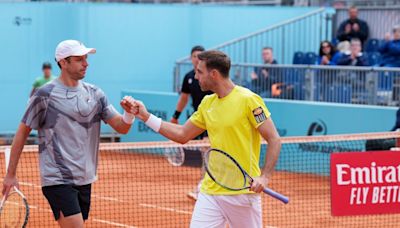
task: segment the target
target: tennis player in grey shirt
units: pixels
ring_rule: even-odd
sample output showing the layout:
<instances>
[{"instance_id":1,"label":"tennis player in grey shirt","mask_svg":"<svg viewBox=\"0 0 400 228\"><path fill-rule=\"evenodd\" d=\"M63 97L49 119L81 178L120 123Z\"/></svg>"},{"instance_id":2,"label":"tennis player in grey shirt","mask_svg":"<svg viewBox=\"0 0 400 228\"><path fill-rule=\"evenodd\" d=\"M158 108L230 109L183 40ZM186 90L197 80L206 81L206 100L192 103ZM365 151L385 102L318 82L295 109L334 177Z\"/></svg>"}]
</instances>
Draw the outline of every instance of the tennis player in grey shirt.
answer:
<instances>
[{"instance_id":1,"label":"tennis player in grey shirt","mask_svg":"<svg viewBox=\"0 0 400 228\"><path fill-rule=\"evenodd\" d=\"M84 222L88 217L90 206L91 185L97 178L98 154L101 120L108 124L119 133L126 134L129 130L134 120L134 116L125 111L123 115L118 113L100 88L85 82L81 81L85 76L88 65L87 58L88 54L93 54L97 51L92 48L86 48L81 42L74 40L64 40L57 46L55 54L57 63L61 69L61 75L56 79L40 88L31 98L28 106L17 131L12 144L9 168L3 182L3 194L7 194L13 186L18 186L16 171L19 158L28 135L32 129L38 130L39 138L39 160L42 190L52 209L55 219L61 227L83 227ZM126 103L134 99L130 97L124 97L120 103L124 110L128 110Z\"/></svg>"}]
</instances>

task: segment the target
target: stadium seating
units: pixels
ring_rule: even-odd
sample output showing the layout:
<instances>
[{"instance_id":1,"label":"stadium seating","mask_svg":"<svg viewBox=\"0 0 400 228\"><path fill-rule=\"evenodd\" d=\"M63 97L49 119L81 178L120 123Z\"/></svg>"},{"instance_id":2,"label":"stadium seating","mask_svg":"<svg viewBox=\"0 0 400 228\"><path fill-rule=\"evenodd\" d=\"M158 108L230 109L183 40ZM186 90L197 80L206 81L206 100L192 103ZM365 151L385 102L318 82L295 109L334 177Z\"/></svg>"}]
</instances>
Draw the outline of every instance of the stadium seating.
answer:
<instances>
[{"instance_id":1,"label":"stadium seating","mask_svg":"<svg viewBox=\"0 0 400 228\"><path fill-rule=\"evenodd\" d=\"M315 65L317 61L317 55L313 52L307 52L305 55L304 60L304 64L311 65Z\"/></svg>"},{"instance_id":2,"label":"stadium seating","mask_svg":"<svg viewBox=\"0 0 400 228\"><path fill-rule=\"evenodd\" d=\"M370 66L378 66L381 60L381 56L379 52L368 52L370 53L366 53L368 58L368 62Z\"/></svg>"},{"instance_id":3,"label":"stadium seating","mask_svg":"<svg viewBox=\"0 0 400 228\"><path fill-rule=\"evenodd\" d=\"M299 51L297 52L295 52L293 58L293 64L304 64L304 59L305 57L303 52Z\"/></svg>"},{"instance_id":4,"label":"stadium seating","mask_svg":"<svg viewBox=\"0 0 400 228\"><path fill-rule=\"evenodd\" d=\"M372 52L377 52L381 43L382 42L378 39L371 38L373 39L369 39L364 46L364 50L369 53Z\"/></svg>"}]
</instances>

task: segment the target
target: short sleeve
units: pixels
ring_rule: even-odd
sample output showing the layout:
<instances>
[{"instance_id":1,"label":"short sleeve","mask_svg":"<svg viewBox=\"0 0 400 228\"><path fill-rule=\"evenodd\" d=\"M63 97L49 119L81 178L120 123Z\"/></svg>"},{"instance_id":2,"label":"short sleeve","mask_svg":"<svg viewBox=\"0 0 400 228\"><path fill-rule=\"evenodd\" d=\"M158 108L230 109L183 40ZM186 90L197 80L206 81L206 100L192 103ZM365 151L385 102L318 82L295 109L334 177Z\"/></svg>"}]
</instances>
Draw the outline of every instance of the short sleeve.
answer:
<instances>
[{"instance_id":1,"label":"short sleeve","mask_svg":"<svg viewBox=\"0 0 400 228\"><path fill-rule=\"evenodd\" d=\"M37 130L43 126L45 119L47 109L48 105L48 97L40 96L36 93L30 98L30 99L26 110L21 122L22 122L29 127L33 129Z\"/></svg>"},{"instance_id":2,"label":"short sleeve","mask_svg":"<svg viewBox=\"0 0 400 228\"><path fill-rule=\"evenodd\" d=\"M270 117L271 114L265 104L262 98L256 94L252 94L249 98L248 96L247 105L247 115L249 120L253 127L258 128L266 119Z\"/></svg>"},{"instance_id":3,"label":"short sleeve","mask_svg":"<svg viewBox=\"0 0 400 228\"><path fill-rule=\"evenodd\" d=\"M39 81L40 80L36 79L33 84L33 86L32 84L33 88L38 88L39 86Z\"/></svg>"},{"instance_id":4,"label":"short sleeve","mask_svg":"<svg viewBox=\"0 0 400 228\"><path fill-rule=\"evenodd\" d=\"M204 117L204 104L206 99L203 99L200 105L199 106L197 111L192 114L189 120L195 125L200 128L206 130L206 125Z\"/></svg>"},{"instance_id":5,"label":"short sleeve","mask_svg":"<svg viewBox=\"0 0 400 228\"><path fill-rule=\"evenodd\" d=\"M183 81L182 86L181 92L185 93L190 94L191 91L190 90L189 81L188 83L189 78L189 74L190 73L186 74Z\"/></svg>"},{"instance_id":6,"label":"short sleeve","mask_svg":"<svg viewBox=\"0 0 400 228\"><path fill-rule=\"evenodd\" d=\"M100 118L105 122L110 119L114 117L115 115L119 114L112 104L110 104L104 92L100 89L98 89L97 94L97 95L99 98L101 108L100 111Z\"/></svg>"}]
</instances>

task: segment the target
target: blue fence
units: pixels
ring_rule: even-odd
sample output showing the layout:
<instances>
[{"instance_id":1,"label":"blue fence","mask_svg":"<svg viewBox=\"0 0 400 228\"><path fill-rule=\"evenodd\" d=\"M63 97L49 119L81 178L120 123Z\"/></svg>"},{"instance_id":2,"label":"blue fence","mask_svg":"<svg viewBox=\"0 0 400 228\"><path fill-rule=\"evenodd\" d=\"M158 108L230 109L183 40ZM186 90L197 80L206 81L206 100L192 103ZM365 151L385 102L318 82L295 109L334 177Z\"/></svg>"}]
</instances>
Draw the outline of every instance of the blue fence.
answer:
<instances>
[{"instance_id":1,"label":"blue fence","mask_svg":"<svg viewBox=\"0 0 400 228\"><path fill-rule=\"evenodd\" d=\"M317 8L258 7L244 6L162 5L95 3L91 4L47 3L0 3L0 25L2 32L0 39L2 53L0 60L3 66L0 87L0 107L6 107L7 111L0 114L2 121L0 132L14 132L23 114L34 78L41 76L41 64L45 61L52 61L54 74L58 75L59 71L54 61L54 50L59 41L66 39L79 39L88 46L97 48L97 53L89 58L89 66L85 80L101 87L106 93L113 104L118 105L121 89L135 89L163 91L171 91L172 85L171 78L173 66L176 59L187 54L193 45L201 44L207 47L214 46L237 37L310 12ZM109 131L109 127L102 130Z\"/></svg>"}]
</instances>

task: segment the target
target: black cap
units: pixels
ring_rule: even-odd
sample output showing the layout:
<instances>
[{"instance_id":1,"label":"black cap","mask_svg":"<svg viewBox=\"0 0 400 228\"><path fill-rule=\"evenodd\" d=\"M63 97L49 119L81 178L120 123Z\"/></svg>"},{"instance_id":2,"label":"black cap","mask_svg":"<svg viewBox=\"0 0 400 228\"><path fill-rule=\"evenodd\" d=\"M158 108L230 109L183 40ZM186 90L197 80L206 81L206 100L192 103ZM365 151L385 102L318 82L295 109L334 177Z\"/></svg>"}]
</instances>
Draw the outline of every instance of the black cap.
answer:
<instances>
[{"instance_id":1,"label":"black cap","mask_svg":"<svg viewBox=\"0 0 400 228\"><path fill-rule=\"evenodd\" d=\"M42 66L42 69L52 69L52 66L50 62L44 62Z\"/></svg>"},{"instance_id":2,"label":"black cap","mask_svg":"<svg viewBox=\"0 0 400 228\"><path fill-rule=\"evenodd\" d=\"M201 51L201 52L205 51L205 48L203 46L197 45L195 46L191 49L191 54L193 54L193 52L197 51Z\"/></svg>"}]
</instances>

